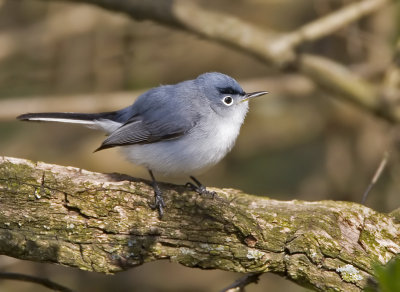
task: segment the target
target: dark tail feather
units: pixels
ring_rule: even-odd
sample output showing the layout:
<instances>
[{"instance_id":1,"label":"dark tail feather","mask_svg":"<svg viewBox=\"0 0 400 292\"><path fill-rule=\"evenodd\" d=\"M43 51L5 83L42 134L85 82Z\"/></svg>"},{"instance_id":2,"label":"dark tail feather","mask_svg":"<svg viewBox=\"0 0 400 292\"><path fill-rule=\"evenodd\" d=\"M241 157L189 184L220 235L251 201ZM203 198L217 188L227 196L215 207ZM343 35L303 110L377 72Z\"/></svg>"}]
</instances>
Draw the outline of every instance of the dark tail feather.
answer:
<instances>
[{"instance_id":1,"label":"dark tail feather","mask_svg":"<svg viewBox=\"0 0 400 292\"><path fill-rule=\"evenodd\" d=\"M29 113L21 115L17 117L18 120L29 121L36 121L59 122L70 123L91 124L94 120L104 119L115 120L118 115L118 111L113 112L93 113L94 114L82 113L64 113L60 112L38 113Z\"/></svg>"}]
</instances>

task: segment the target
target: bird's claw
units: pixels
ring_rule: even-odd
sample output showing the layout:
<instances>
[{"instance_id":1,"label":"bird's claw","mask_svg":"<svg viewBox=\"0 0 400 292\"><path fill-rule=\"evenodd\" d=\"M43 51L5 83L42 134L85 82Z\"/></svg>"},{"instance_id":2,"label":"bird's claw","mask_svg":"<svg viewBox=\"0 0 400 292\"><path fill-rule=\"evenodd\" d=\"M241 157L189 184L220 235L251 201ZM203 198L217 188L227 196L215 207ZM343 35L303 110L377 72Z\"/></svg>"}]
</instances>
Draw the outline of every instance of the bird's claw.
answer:
<instances>
[{"instance_id":1,"label":"bird's claw","mask_svg":"<svg viewBox=\"0 0 400 292\"><path fill-rule=\"evenodd\" d=\"M152 209L158 209L160 219L163 217L164 213L164 212L163 208L165 207L165 203L162 196L162 193L158 185L155 185L154 188L154 204L149 204Z\"/></svg>"},{"instance_id":2,"label":"bird's claw","mask_svg":"<svg viewBox=\"0 0 400 292\"><path fill-rule=\"evenodd\" d=\"M196 183L194 184L188 181L185 185L185 187L192 191L193 191L201 195L208 195L213 197L211 198L214 198L216 194L216 192L207 190L205 186L200 183L197 179L192 176L190 178Z\"/></svg>"}]
</instances>

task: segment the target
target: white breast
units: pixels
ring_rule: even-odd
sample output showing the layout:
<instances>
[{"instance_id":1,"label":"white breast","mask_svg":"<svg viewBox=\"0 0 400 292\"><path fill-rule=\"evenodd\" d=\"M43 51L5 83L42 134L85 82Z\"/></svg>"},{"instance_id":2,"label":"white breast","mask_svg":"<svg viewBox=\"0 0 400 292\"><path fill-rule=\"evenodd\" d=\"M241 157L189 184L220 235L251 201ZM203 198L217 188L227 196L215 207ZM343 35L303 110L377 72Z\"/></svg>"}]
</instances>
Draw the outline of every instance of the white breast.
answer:
<instances>
[{"instance_id":1,"label":"white breast","mask_svg":"<svg viewBox=\"0 0 400 292\"><path fill-rule=\"evenodd\" d=\"M132 145L122 147L123 151L132 162L138 165L141 165L156 172L171 176L192 175L200 173L219 162L232 148L238 135L247 110L247 106L242 109L235 112L233 116L227 117L219 117L206 121L202 121L188 133L184 136L175 140L164 141L150 144Z\"/></svg>"}]
</instances>

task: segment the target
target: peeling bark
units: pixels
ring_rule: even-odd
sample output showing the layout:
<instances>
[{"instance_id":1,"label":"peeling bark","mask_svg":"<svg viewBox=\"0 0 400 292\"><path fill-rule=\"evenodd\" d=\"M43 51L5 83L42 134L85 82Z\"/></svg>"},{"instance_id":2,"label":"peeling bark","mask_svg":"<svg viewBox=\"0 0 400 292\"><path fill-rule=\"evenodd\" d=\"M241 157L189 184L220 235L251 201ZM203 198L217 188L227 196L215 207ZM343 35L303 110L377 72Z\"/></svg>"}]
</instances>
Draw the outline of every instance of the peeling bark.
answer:
<instances>
[{"instance_id":1,"label":"peeling bark","mask_svg":"<svg viewBox=\"0 0 400 292\"><path fill-rule=\"evenodd\" d=\"M118 174L99 174L76 168L31 162L23 159L0 157L0 253L22 259L61 264L85 270L106 273L113 273L159 259L169 259L189 267L193 267L241 272L275 272L301 285L324 291L360 291L373 272L373 265L386 263L400 252L400 223L393 215L379 213L357 203L328 201L314 202L273 200L268 198L252 196L233 189L212 189L218 193L215 198L203 197L188 191L181 186L162 184L166 205L166 214L160 221L156 212L150 209L149 204L153 199L153 192L149 182Z\"/></svg>"}]
</instances>

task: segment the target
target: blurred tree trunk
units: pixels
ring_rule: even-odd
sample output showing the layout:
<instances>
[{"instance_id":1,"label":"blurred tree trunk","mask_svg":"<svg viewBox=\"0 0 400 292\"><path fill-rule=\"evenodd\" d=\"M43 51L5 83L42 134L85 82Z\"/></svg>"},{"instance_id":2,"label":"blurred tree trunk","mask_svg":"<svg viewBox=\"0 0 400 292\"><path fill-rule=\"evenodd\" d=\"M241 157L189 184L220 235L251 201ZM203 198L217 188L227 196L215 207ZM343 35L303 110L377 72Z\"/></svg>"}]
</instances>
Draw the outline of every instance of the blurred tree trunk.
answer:
<instances>
[{"instance_id":1,"label":"blurred tree trunk","mask_svg":"<svg viewBox=\"0 0 400 292\"><path fill-rule=\"evenodd\" d=\"M22 259L44 262L52 262L90 271L105 273L114 273L151 261L166 259L191 267L242 272L274 272L290 279L301 285L323 291L334 289L338 291L361 291L373 273L373 265L386 263L400 252L400 222L392 215L379 213L357 203L325 201L318 202L280 201L248 195L234 189L213 189L218 193L215 198L200 196L175 185L162 184L166 206L166 215L160 220L157 212L150 209L149 204L153 198L153 190L148 182L122 175L93 173L80 169L27 161L21 159L2 157L0 163L0 253Z\"/></svg>"}]
</instances>

